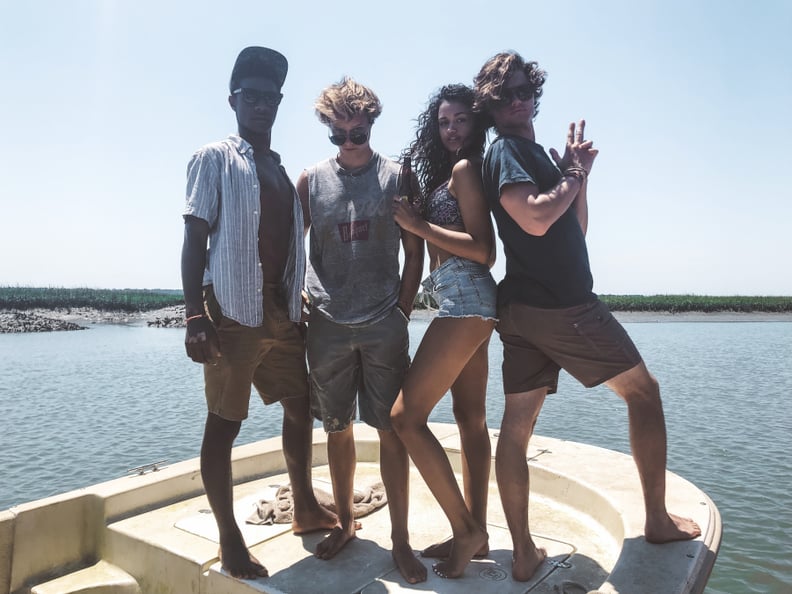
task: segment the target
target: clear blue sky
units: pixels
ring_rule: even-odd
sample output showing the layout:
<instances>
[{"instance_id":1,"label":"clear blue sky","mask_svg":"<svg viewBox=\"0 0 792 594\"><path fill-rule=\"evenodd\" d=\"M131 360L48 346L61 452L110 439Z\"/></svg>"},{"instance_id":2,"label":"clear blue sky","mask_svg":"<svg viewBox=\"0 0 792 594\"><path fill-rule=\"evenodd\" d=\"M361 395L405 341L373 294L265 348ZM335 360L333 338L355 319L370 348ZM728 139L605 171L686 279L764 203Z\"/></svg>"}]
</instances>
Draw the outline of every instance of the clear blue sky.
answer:
<instances>
[{"instance_id":1,"label":"clear blue sky","mask_svg":"<svg viewBox=\"0 0 792 594\"><path fill-rule=\"evenodd\" d=\"M303 168L335 152L313 112L313 101L322 88L348 74L376 90L385 108L374 128L371 145L384 154L395 156L412 138L416 118L434 89L447 82L470 82L484 61L499 51L511 48L540 63L549 73L536 125L538 142L561 149L569 121L586 118L588 135L600 150L590 182L589 249L597 293L792 295L792 193L789 189L792 147L792 1L553 2L549 1L356 3L241 1L236 2L0 0L0 285L118 288L178 288L186 164L196 148L235 131L235 118L227 103L227 82L235 56L245 45L268 45L286 54L291 66L272 140L293 180ZM502 250L493 272L498 279L504 273Z\"/></svg>"}]
</instances>

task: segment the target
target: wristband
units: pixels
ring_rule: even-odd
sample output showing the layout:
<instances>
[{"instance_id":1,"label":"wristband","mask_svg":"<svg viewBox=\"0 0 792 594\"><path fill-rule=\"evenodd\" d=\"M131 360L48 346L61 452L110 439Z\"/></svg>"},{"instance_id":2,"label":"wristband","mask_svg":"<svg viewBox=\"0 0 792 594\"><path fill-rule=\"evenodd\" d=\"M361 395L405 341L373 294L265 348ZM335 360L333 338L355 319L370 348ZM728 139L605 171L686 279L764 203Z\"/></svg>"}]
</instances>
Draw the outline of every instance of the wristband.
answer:
<instances>
[{"instance_id":1,"label":"wristband","mask_svg":"<svg viewBox=\"0 0 792 594\"><path fill-rule=\"evenodd\" d=\"M197 319L204 318L207 316L204 314L197 314L186 318L185 323L187 323L191 321Z\"/></svg>"}]
</instances>

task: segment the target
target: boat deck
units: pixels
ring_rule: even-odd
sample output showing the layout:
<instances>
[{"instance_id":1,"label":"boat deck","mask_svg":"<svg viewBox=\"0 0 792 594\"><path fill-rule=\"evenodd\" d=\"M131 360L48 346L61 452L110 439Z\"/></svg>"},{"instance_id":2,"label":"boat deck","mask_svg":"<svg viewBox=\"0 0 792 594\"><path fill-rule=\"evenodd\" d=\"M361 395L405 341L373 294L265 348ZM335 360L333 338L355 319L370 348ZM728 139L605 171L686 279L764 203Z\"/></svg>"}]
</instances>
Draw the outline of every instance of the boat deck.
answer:
<instances>
[{"instance_id":1,"label":"boat deck","mask_svg":"<svg viewBox=\"0 0 792 594\"><path fill-rule=\"evenodd\" d=\"M0 593L5 580L11 593L64 594L83 591L90 582L112 588L93 592L140 593L307 594L375 594L401 592L451 592L483 594L620 592L641 594L702 592L714 562L722 533L717 508L702 491L678 476L668 472L668 506L673 512L695 518L704 532L697 540L657 546L644 542L642 497L633 461L629 456L582 444L535 436L529 451L532 476L531 525L538 544L548 550L548 559L529 583L511 580L511 544L493 475L488 512L489 556L472 561L460 579L442 580L431 571L432 559L422 559L428 570L428 581L409 586L396 570L390 554L390 523L387 505L360 519L363 529L333 560L319 560L312 554L326 532L295 536L287 524L263 525L245 524L259 499L272 499L276 488L288 482L278 438L234 449L235 512L251 551L268 569L271 577L254 580L237 580L224 573L218 561L217 529L202 490L196 459L143 475L129 477L0 512L0 546L11 528L12 552L4 575L6 561L0 553ZM415 468L411 469L410 532L415 552L450 535L448 522ZM377 433L362 425L355 425L358 459L355 487L361 490L379 481ZM316 430L313 475L316 487L331 492L323 431ZM455 425L431 425L459 473L459 440Z\"/></svg>"}]
</instances>

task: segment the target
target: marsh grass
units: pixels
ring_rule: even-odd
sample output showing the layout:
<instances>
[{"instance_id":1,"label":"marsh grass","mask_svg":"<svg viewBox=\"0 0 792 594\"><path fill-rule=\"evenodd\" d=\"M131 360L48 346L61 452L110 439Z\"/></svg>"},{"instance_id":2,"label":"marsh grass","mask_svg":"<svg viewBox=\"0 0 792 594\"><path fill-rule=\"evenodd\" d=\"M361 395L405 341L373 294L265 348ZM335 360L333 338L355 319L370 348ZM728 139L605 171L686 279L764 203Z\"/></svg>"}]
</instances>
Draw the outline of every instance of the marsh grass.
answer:
<instances>
[{"instance_id":1,"label":"marsh grass","mask_svg":"<svg viewBox=\"0 0 792 594\"><path fill-rule=\"evenodd\" d=\"M108 289L0 286L0 309L28 310L37 308L48 309L93 308L102 311L123 311L127 312L146 311L184 304L181 290ZM658 312L682 313L687 312L750 312L783 313L792 312L792 297L780 296L717 296L695 295L616 295L601 294L600 298L613 311ZM419 293L414 304L418 309L437 308L429 294Z\"/></svg>"},{"instance_id":2,"label":"marsh grass","mask_svg":"<svg viewBox=\"0 0 792 594\"><path fill-rule=\"evenodd\" d=\"M792 297L776 296L716 296L694 295L599 295L600 299L613 311L660 312L682 313L687 312L746 312L781 313L792 312Z\"/></svg>"},{"instance_id":3,"label":"marsh grass","mask_svg":"<svg viewBox=\"0 0 792 594\"><path fill-rule=\"evenodd\" d=\"M14 309L18 310L49 309L91 308L102 311L142 312L184 304L182 291L127 289L108 289L0 286L0 309Z\"/></svg>"},{"instance_id":4,"label":"marsh grass","mask_svg":"<svg viewBox=\"0 0 792 594\"><path fill-rule=\"evenodd\" d=\"M602 294L598 297L613 311L682 313L687 312L705 312L784 313L792 312L792 297L776 296L713 296L691 295L614 295ZM414 306L418 309L436 309L437 305L430 294L419 293Z\"/></svg>"}]
</instances>

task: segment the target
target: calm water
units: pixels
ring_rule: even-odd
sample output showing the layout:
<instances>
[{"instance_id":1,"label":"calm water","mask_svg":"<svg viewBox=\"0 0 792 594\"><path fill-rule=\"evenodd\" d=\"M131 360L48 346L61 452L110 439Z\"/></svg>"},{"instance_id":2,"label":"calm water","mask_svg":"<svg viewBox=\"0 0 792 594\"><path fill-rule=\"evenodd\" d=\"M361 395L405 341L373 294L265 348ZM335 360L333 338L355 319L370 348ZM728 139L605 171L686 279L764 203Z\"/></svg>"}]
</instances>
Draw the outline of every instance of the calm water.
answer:
<instances>
[{"instance_id":1,"label":"calm water","mask_svg":"<svg viewBox=\"0 0 792 594\"><path fill-rule=\"evenodd\" d=\"M723 544L707 589L707 594L792 593L792 467L792 322L720 323L665 322L624 324L662 385L669 436L669 469L690 480L709 494L719 508L724 522ZM185 358L181 331L132 326L97 326L88 331L0 336L0 453L0 508L125 475L128 468L165 459L173 462L197 456L205 416L201 368ZM629 452L625 406L605 388L585 390L567 376L562 376L558 395L549 397L538 422L537 433ZM280 407L265 409L254 401L237 443L244 443L279 434ZM492 337L488 414L490 426L498 427L502 410L499 339ZM427 317L411 322L412 344L414 350L429 321ZM447 397L435 411L431 420L454 421Z\"/></svg>"}]
</instances>

